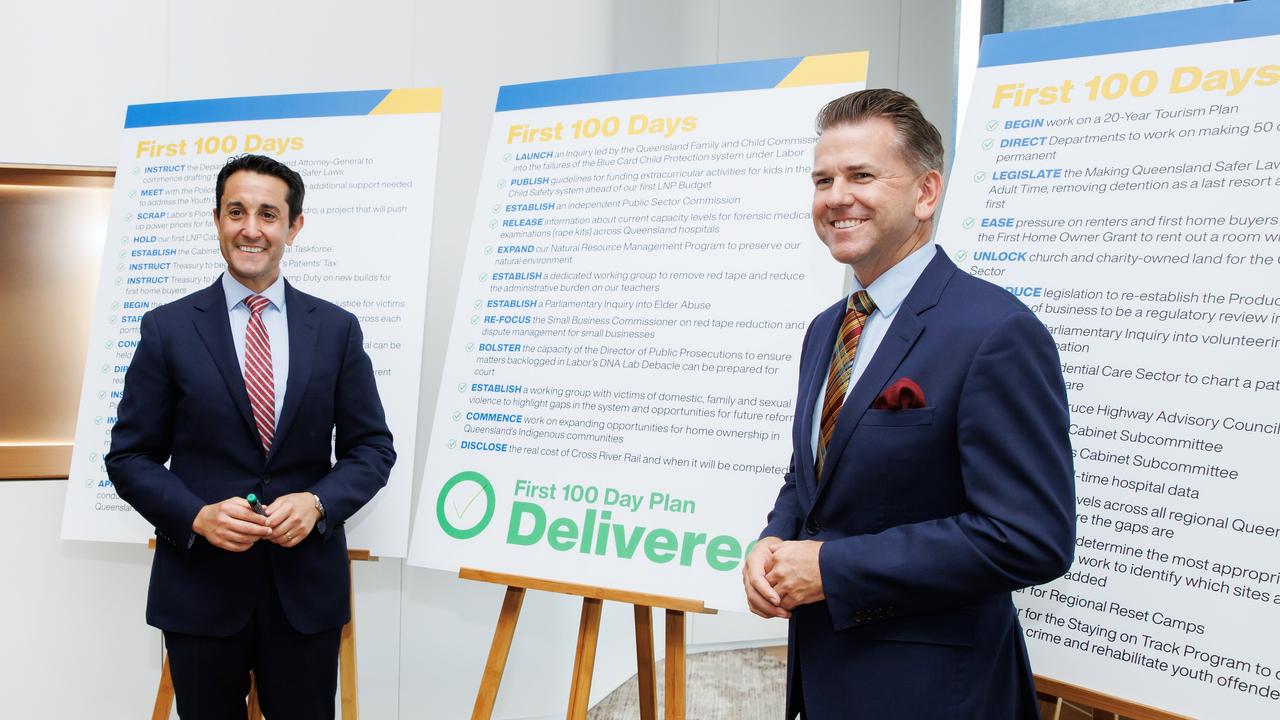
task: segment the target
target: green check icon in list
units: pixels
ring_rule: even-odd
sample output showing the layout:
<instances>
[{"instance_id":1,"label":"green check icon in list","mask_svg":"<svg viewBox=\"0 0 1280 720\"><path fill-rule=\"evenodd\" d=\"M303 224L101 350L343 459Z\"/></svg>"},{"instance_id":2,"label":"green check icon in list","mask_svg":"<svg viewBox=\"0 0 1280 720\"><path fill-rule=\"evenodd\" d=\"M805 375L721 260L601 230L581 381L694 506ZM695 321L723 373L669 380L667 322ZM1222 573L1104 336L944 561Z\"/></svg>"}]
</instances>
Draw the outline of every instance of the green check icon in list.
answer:
<instances>
[{"instance_id":1,"label":"green check icon in list","mask_svg":"<svg viewBox=\"0 0 1280 720\"><path fill-rule=\"evenodd\" d=\"M464 540L472 538L482 532L492 520L496 503L496 496L492 485L484 475L474 471L464 471L455 475L445 482L437 497L436 510L437 520L445 534L455 539Z\"/></svg>"}]
</instances>

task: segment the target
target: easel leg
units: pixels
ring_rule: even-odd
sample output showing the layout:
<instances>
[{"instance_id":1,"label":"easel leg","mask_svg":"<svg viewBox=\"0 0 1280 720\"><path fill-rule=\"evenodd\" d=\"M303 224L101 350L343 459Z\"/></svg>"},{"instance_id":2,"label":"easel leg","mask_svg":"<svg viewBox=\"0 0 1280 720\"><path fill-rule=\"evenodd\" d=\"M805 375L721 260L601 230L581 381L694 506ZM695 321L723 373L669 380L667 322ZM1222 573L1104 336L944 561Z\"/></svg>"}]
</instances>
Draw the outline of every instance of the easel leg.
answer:
<instances>
[{"instance_id":1,"label":"easel leg","mask_svg":"<svg viewBox=\"0 0 1280 720\"><path fill-rule=\"evenodd\" d=\"M256 676L251 672L250 677L251 682L250 689L248 696L247 715L247 720L262 720L262 714L259 703L258 696L256 689Z\"/></svg>"},{"instance_id":2,"label":"easel leg","mask_svg":"<svg viewBox=\"0 0 1280 720\"><path fill-rule=\"evenodd\" d=\"M349 558L348 570L351 577L349 598L351 618L341 629L339 655L339 682L341 702L341 720L358 720L359 710L355 634L354 628L355 612L355 585L352 564Z\"/></svg>"},{"instance_id":3,"label":"easel leg","mask_svg":"<svg viewBox=\"0 0 1280 720\"><path fill-rule=\"evenodd\" d=\"M685 720L685 612L667 609L666 613L665 636L666 649L665 668L665 711L664 716L666 720Z\"/></svg>"},{"instance_id":4,"label":"easel leg","mask_svg":"<svg viewBox=\"0 0 1280 720\"><path fill-rule=\"evenodd\" d=\"M491 718L499 687L504 671L525 592L524 588L508 586L506 592L479 689L473 709L472 720L487 720Z\"/></svg>"},{"instance_id":5,"label":"easel leg","mask_svg":"<svg viewBox=\"0 0 1280 720\"><path fill-rule=\"evenodd\" d=\"M567 720L586 720L593 671L603 604L602 600L588 597L583 599L583 603L575 657L573 676L567 715Z\"/></svg>"},{"instance_id":6,"label":"easel leg","mask_svg":"<svg viewBox=\"0 0 1280 720\"><path fill-rule=\"evenodd\" d=\"M174 690L170 670L169 658L167 652L164 656L161 675L153 710L152 720L169 720L174 696Z\"/></svg>"},{"instance_id":7,"label":"easel leg","mask_svg":"<svg viewBox=\"0 0 1280 720\"><path fill-rule=\"evenodd\" d=\"M637 673L639 696L640 716L641 720L656 720L656 693L654 651L652 627L652 610L650 606L634 605L634 611L637 658Z\"/></svg>"}]
</instances>

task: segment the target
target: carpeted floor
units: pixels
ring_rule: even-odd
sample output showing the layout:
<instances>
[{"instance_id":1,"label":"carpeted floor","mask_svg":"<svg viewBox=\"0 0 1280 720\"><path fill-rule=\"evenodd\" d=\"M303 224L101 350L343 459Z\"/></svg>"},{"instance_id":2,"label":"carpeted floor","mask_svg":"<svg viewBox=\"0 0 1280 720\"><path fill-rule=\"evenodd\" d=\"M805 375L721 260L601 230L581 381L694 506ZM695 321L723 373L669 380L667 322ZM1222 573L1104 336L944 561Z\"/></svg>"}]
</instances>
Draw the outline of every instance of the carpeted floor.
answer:
<instances>
[{"instance_id":1,"label":"carpeted floor","mask_svg":"<svg viewBox=\"0 0 1280 720\"><path fill-rule=\"evenodd\" d=\"M687 658L686 717L692 720L779 720L784 715L785 671L785 653L773 648L765 648L691 654ZM633 676L589 711L589 720L639 720L637 679ZM658 662L656 672L659 706L658 717L662 717L663 677L663 662Z\"/></svg>"}]
</instances>

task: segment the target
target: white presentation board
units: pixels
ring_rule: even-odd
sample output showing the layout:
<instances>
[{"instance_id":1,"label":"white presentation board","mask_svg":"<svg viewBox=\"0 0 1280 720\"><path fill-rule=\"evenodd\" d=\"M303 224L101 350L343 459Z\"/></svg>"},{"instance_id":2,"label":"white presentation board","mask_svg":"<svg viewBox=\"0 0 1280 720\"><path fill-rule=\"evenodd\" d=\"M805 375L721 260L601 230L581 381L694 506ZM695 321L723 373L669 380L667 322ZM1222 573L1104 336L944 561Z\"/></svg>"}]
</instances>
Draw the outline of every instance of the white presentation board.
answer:
<instances>
[{"instance_id":1,"label":"white presentation board","mask_svg":"<svg viewBox=\"0 0 1280 720\"><path fill-rule=\"evenodd\" d=\"M1016 595L1036 673L1147 705L1197 717L1280 717L1280 652L1274 628L1280 616L1280 496L1274 453L1280 428L1280 282L1280 152L1280 6L1253 2L986 38L940 224L939 240L962 268L1007 288L1033 308L1057 339L1070 400L1078 505L1075 567L1066 578Z\"/></svg>"},{"instance_id":2,"label":"white presentation board","mask_svg":"<svg viewBox=\"0 0 1280 720\"><path fill-rule=\"evenodd\" d=\"M844 272L814 235L809 217L814 114L828 100L865 86L866 52L559 80L500 88L460 289L409 556L411 564L450 570L466 567L700 600L717 609L746 609L739 576L742 557L764 523L787 466L800 343L809 319L840 296Z\"/></svg>"},{"instance_id":3,"label":"white presentation board","mask_svg":"<svg viewBox=\"0 0 1280 720\"><path fill-rule=\"evenodd\" d=\"M115 494L103 465L125 376L137 342L140 319L147 310L213 284L224 268L213 220L215 178L228 157L247 152L271 155L300 173L306 185L305 226L282 261L282 273L298 289L336 303L359 317L398 455L388 486L348 523L349 543L379 555L404 556L407 543L425 307L425 294L442 91L424 88L231 98L129 106L121 144L109 228L95 304L62 529L63 539L144 542L154 530Z\"/></svg>"}]
</instances>

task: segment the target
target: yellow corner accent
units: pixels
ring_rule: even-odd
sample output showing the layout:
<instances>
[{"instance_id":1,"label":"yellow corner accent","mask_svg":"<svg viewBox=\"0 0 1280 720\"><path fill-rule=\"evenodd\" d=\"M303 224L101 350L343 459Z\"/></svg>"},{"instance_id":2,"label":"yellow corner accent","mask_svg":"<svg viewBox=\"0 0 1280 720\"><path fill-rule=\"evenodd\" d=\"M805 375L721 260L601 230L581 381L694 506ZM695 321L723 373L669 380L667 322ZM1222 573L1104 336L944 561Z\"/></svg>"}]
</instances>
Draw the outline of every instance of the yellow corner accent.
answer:
<instances>
[{"instance_id":1,"label":"yellow corner accent","mask_svg":"<svg viewBox=\"0 0 1280 720\"><path fill-rule=\"evenodd\" d=\"M805 57L776 87L780 88L866 81L869 53L864 51L846 53L810 56Z\"/></svg>"},{"instance_id":2,"label":"yellow corner accent","mask_svg":"<svg viewBox=\"0 0 1280 720\"><path fill-rule=\"evenodd\" d=\"M442 88L413 88L409 89L393 89L375 108L370 111L369 115L398 114L436 113L441 112L442 102Z\"/></svg>"}]
</instances>

